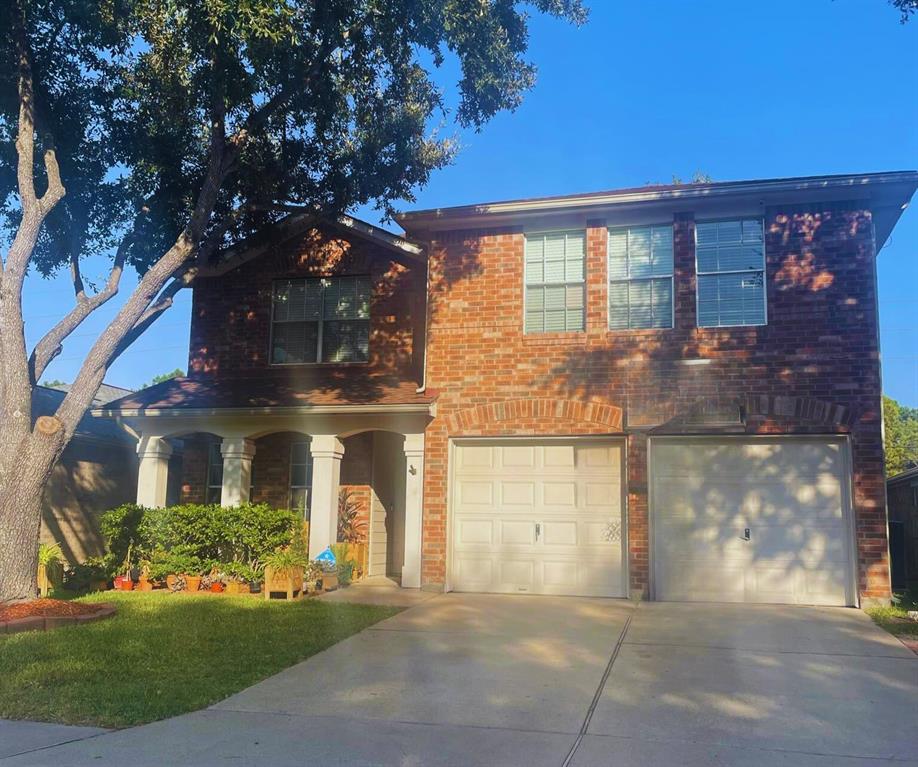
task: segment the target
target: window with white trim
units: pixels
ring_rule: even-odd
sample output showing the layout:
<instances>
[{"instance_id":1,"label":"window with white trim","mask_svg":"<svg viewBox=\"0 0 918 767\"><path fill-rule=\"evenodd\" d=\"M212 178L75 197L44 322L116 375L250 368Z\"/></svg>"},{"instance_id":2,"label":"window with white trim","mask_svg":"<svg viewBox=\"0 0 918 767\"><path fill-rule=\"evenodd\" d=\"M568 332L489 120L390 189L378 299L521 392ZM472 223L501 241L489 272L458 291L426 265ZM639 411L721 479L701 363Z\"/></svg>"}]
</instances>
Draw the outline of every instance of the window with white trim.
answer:
<instances>
[{"instance_id":1,"label":"window with white trim","mask_svg":"<svg viewBox=\"0 0 918 767\"><path fill-rule=\"evenodd\" d=\"M370 317L371 278L367 276L339 276L341 277L280 280L274 283L272 321L271 364L296 364L326 362L367 362L368 356Z\"/></svg>"},{"instance_id":2,"label":"window with white trim","mask_svg":"<svg viewBox=\"0 0 918 767\"><path fill-rule=\"evenodd\" d=\"M584 292L585 252L585 231L563 231L557 232L527 234L525 240L525 310L524 333L583 331L585 326Z\"/></svg>"},{"instance_id":3,"label":"window with white trim","mask_svg":"<svg viewBox=\"0 0 918 767\"><path fill-rule=\"evenodd\" d=\"M289 508L303 515L304 520L308 521L310 517L309 511L312 479L312 459L309 441L299 441L291 444L289 484Z\"/></svg>"},{"instance_id":4,"label":"window with white trim","mask_svg":"<svg viewBox=\"0 0 918 767\"><path fill-rule=\"evenodd\" d=\"M221 500L223 480L223 459L221 447L221 442L217 441L209 442L208 449L208 461L205 490L205 504L219 504Z\"/></svg>"},{"instance_id":5,"label":"window with white trim","mask_svg":"<svg viewBox=\"0 0 918 767\"><path fill-rule=\"evenodd\" d=\"M673 322L673 225L660 225L611 228L608 233L609 308L609 329L616 330L655 328L672 328Z\"/></svg>"},{"instance_id":6,"label":"window with white trim","mask_svg":"<svg viewBox=\"0 0 918 767\"><path fill-rule=\"evenodd\" d=\"M763 224L760 218L709 222L697 222L696 227L697 320L699 327L753 326L766 324L765 262Z\"/></svg>"}]
</instances>

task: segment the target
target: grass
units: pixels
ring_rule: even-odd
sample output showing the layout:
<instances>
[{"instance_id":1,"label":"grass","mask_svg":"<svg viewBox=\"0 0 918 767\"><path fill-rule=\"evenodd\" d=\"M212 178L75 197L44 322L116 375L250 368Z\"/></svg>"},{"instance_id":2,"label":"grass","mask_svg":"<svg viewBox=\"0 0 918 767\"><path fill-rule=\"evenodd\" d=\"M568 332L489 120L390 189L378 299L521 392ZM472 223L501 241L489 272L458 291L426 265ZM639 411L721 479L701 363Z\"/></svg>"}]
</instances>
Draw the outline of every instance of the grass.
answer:
<instances>
[{"instance_id":1,"label":"grass","mask_svg":"<svg viewBox=\"0 0 918 767\"><path fill-rule=\"evenodd\" d=\"M907 617L907 611L918 610L918 591L912 590L908 592L896 594L892 605L888 607L877 607L869 608L865 610L878 625L893 635L911 639L918 639L918 621L913 621Z\"/></svg>"},{"instance_id":2,"label":"grass","mask_svg":"<svg viewBox=\"0 0 918 767\"><path fill-rule=\"evenodd\" d=\"M176 594L107 592L83 597L80 601L116 603L118 610L115 618L85 625L0 637L0 718L30 719L71 724L123 727L152 721L203 708L318 652L359 631L398 612L398 608L323 602L310 599L289 605L251 597L213 597Z\"/></svg>"}]
</instances>

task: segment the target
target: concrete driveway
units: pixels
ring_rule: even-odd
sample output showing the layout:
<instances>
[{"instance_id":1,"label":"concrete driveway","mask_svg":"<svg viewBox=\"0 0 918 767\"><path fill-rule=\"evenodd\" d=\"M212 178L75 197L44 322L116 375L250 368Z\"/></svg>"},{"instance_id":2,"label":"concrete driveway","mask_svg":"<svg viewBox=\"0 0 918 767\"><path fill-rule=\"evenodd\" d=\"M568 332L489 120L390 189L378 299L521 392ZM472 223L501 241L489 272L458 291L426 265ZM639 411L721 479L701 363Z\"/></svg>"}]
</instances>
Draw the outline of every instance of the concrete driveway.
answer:
<instances>
[{"instance_id":1,"label":"concrete driveway","mask_svg":"<svg viewBox=\"0 0 918 767\"><path fill-rule=\"evenodd\" d=\"M632 604L615 600L447 594L430 599L204 711L134 729L95 736L2 759L0 765L92 765L122 763L137 765L524 765L528 767L572 765L715 765L823 767L918 764L918 658L856 610L730 605Z\"/></svg>"}]
</instances>

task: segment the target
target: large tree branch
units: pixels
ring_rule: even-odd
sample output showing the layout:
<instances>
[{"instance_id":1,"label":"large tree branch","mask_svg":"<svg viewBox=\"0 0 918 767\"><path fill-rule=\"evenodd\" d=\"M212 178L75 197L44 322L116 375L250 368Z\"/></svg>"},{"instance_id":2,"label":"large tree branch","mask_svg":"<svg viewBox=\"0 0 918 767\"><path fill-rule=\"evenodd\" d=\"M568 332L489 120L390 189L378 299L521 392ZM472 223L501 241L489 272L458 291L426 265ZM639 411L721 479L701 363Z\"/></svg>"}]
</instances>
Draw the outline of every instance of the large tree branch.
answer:
<instances>
[{"instance_id":1,"label":"large tree branch","mask_svg":"<svg viewBox=\"0 0 918 767\"><path fill-rule=\"evenodd\" d=\"M61 351L63 341L82 324L87 317L117 294L128 251L137 238L136 232L131 231L120 243L105 286L102 290L91 296L86 295L80 271L78 254L72 254L71 269L76 301L74 308L55 325L36 345L29 360L30 376L33 385L38 382L49 364Z\"/></svg>"},{"instance_id":2,"label":"large tree branch","mask_svg":"<svg viewBox=\"0 0 918 767\"><path fill-rule=\"evenodd\" d=\"M92 401L113 359L121 352L171 305L173 294L161 292L171 277L190 272L198 247L213 213L227 170L225 162L226 143L225 126L225 87L221 72L215 70L211 100L209 157L206 174L188 222L172 246L144 275L131 295L90 349L72 386L55 414L69 438ZM215 67L219 62L215 56Z\"/></svg>"}]
</instances>

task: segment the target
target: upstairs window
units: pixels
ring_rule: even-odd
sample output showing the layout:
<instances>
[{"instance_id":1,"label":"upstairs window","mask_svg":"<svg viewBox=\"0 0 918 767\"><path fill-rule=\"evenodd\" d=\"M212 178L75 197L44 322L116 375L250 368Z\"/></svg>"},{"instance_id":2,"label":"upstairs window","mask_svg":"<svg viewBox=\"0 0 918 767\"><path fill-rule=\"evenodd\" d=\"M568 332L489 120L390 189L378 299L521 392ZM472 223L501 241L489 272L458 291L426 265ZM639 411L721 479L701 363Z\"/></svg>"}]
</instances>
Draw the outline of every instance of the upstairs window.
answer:
<instances>
[{"instance_id":1,"label":"upstairs window","mask_svg":"<svg viewBox=\"0 0 918 767\"><path fill-rule=\"evenodd\" d=\"M697 313L699 327L753 326L766 324L765 253L762 219L744 219L712 222L699 222L696 226Z\"/></svg>"},{"instance_id":2,"label":"upstairs window","mask_svg":"<svg viewBox=\"0 0 918 767\"><path fill-rule=\"evenodd\" d=\"M671 328L673 324L673 230L671 225L643 226L610 229L608 235L609 313L609 329L616 330L655 328Z\"/></svg>"},{"instance_id":3,"label":"upstairs window","mask_svg":"<svg viewBox=\"0 0 918 767\"><path fill-rule=\"evenodd\" d=\"M370 323L369 316L371 281L369 276L340 276L342 277L281 280L274 283L271 353L271 364L296 364L326 362L367 362L368 355Z\"/></svg>"},{"instance_id":4,"label":"upstairs window","mask_svg":"<svg viewBox=\"0 0 918 767\"><path fill-rule=\"evenodd\" d=\"M525 310L524 333L583 331L585 326L584 293L585 233L580 231L527 234L525 242Z\"/></svg>"}]
</instances>

